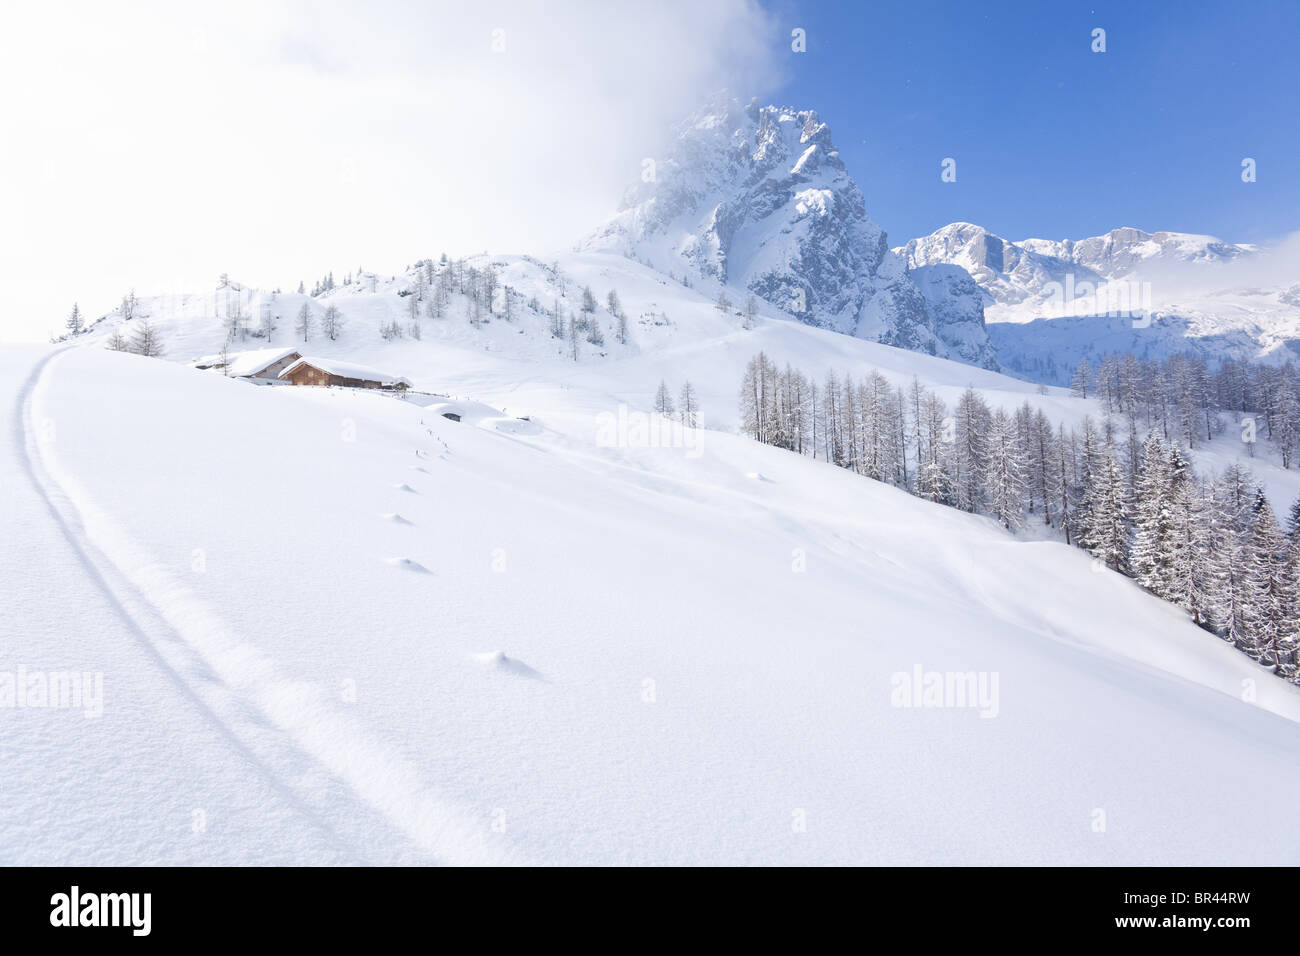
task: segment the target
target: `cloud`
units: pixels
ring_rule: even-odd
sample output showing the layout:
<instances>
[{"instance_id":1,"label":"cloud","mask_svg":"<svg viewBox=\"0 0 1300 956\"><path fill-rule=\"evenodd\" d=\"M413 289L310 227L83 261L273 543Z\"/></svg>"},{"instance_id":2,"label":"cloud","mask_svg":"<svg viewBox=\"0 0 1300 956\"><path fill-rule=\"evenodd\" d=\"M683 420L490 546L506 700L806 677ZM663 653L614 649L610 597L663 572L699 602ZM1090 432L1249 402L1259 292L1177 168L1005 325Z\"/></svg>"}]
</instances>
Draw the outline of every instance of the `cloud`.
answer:
<instances>
[{"instance_id":1,"label":"cloud","mask_svg":"<svg viewBox=\"0 0 1300 956\"><path fill-rule=\"evenodd\" d=\"M1150 283L1153 306L1172 308L1193 299L1218 293L1274 289L1300 285L1300 231L1262 245L1252 254L1229 260L1168 262L1150 265L1136 270L1136 279Z\"/></svg>"},{"instance_id":2,"label":"cloud","mask_svg":"<svg viewBox=\"0 0 1300 956\"><path fill-rule=\"evenodd\" d=\"M144 292L207 287L221 271L253 284L289 285L331 270L398 269L421 256L487 250L544 252L568 246L612 212L621 190L639 174L641 158L656 155L666 130L714 90L727 86L743 97L772 93L780 82L781 37L760 7L749 0L637 3L561 2L228 3L197 10L181 4L30 4L14 10L0 45L0 80L26 95L5 97L0 114L9 142L0 156L0 211L7 223L0 247L11 281L1 294L0 338L48 332L77 299L92 316L106 310L130 286Z\"/></svg>"}]
</instances>

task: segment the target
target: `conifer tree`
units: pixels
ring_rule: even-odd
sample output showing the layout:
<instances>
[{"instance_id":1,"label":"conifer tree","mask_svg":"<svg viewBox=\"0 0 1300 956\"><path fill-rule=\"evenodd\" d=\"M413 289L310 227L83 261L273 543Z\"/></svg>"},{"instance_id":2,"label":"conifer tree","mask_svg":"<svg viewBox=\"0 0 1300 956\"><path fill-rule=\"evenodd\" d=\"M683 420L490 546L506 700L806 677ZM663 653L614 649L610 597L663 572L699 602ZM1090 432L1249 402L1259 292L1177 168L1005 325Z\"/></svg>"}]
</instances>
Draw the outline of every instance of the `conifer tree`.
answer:
<instances>
[{"instance_id":1,"label":"conifer tree","mask_svg":"<svg viewBox=\"0 0 1300 956\"><path fill-rule=\"evenodd\" d=\"M1113 450L1106 447L1092 472L1086 493L1087 511L1083 542L1087 550L1113 570L1128 574L1129 569L1127 525L1125 519L1125 492L1123 474Z\"/></svg>"},{"instance_id":2,"label":"conifer tree","mask_svg":"<svg viewBox=\"0 0 1300 956\"><path fill-rule=\"evenodd\" d=\"M74 335L79 334L85 327L83 319L77 303L74 304L73 308L65 324L68 330Z\"/></svg>"}]
</instances>

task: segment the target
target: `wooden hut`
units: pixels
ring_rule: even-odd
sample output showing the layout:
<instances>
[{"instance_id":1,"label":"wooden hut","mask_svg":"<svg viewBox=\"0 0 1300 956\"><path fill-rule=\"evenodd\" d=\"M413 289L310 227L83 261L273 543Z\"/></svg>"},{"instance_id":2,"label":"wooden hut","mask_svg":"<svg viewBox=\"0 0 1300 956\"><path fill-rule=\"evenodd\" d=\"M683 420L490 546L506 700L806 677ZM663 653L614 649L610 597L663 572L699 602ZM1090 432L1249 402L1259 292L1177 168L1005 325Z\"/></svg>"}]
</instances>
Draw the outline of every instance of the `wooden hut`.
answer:
<instances>
[{"instance_id":1,"label":"wooden hut","mask_svg":"<svg viewBox=\"0 0 1300 956\"><path fill-rule=\"evenodd\" d=\"M302 356L279 373L279 379L301 386L331 386L405 391L411 384L407 379L390 375L369 367L336 360Z\"/></svg>"}]
</instances>

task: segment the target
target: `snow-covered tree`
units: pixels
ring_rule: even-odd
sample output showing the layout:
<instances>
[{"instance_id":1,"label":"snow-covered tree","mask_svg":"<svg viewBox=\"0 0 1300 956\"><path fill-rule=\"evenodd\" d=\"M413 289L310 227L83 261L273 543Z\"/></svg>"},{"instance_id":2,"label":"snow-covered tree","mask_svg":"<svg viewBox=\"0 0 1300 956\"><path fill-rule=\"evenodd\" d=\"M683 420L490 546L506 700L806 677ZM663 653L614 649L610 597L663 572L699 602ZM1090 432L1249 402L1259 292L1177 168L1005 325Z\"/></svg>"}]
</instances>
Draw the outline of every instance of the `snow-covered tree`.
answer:
<instances>
[{"instance_id":1,"label":"snow-covered tree","mask_svg":"<svg viewBox=\"0 0 1300 956\"><path fill-rule=\"evenodd\" d=\"M85 328L85 323L77 303L74 303L73 308L65 324L67 329L74 335L79 334Z\"/></svg>"},{"instance_id":2,"label":"snow-covered tree","mask_svg":"<svg viewBox=\"0 0 1300 956\"><path fill-rule=\"evenodd\" d=\"M1129 565L1138 583L1161 598L1169 591L1172 553L1172 529L1170 465L1159 437L1153 432L1143 446L1140 468L1135 486L1133 514L1134 532Z\"/></svg>"},{"instance_id":3,"label":"snow-covered tree","mask_svg":"<svg viewBox=\"0 0 1300 956\"><path fill-rule=\"evenodd\" d=\"M1285 524L1285 529L1293 547L1300 548L1300 496L1290 506Z\"/></svg>"},{"instance_id":4,"label":"snow-covered tree","mask_svg":"<svg viewBox=\"0 0 1300 956\"><path fill-rule=\"evenodd\" d=\"M1105 448L1091 474L1089 486L1086 491L1087 513L1082 542L1087 550L1113 570L1128 573L1129 568L1124 475L1112 448Z\"/></svg>"},{"instance_id":5,"label":"snow-covered tree","mask_svg":"<svg viewBox=\"0 0 1300 956\"><path fill-rule=\"evenodd\" d=\"M985 483L990 512L1009 530L1020 526L1025 508L1025 462L1021 445L1017 440L1013 420L999 407L991 418L986 445L988 460Z\"/></svg>"},{"instance_id":6,"label":"snow-covered tree","mask_svg":"<svg viewBox=\"0 0 1300 956\"><path fill-rule=\"evenodd\" d=\"M1247 653L1288 677L1295 675L1295 636L1298 623L1296 566L1289 556L1288 543L1278 526L1272 508L1263 492L1258 489L1245 545L1246 562L1243 615L1248 638Z\"/></svg>"},{"instance_id":7,"label":"snow-covered tree","mask_svg":"<svg viewBox=\"0 0 1300 956\"><path fill-rule=\"evenodd\" d=\"M955 441L953 451L954 487L957 507L970 512L980 511L984 504L984 478L987 465L986 443L990 410L981 395L972 388L967 388L959 398L954 419Z\"/></svg>"}]
</instances>

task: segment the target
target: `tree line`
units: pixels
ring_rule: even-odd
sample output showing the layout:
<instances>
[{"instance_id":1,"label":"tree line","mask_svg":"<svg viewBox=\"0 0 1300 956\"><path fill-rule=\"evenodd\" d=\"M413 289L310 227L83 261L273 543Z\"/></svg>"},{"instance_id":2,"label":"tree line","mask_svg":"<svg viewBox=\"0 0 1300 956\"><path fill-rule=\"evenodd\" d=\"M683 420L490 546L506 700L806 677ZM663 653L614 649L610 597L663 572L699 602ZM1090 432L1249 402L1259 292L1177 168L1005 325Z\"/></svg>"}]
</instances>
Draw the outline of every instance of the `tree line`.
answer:
<instances>
[{"instance_id":1,"label":"tree line","mask_svg":"<svg viewBox=\"0 0 1300 956\"><path fill-rule=\"evenodd\" d=\"M991 407L977 390L967 387L952 407L915 377L907 387L896 386L874 369L857 379L832 372L820 383L787 365L782 370L761 351L746 366L739 395L742 432L759 441L829 462L939 504L993 517L1010 531L1036 521L1157 596L1182 608L1197 625L1214 633L1288 680L1300 682L1297 652L1300 627L1300 499L1290 507L1283 528L1263 490L1248 469L1234 463L1217 476L1198 475L1189 463L1178 428L1166 436L1159 417L1146 420L1147 407L1131 406L1133 414L1085 417L1077 427L1055 425L1027 401L1013 411Z\"/></svg>"},{"instance_id":2,"label":"tree line","mask_svg":"<svg viewBox=\"0 0 1300 956\"><path fill-rule=\"evenodd\" d=\"M1157 431L1166 442L1176 440L1190 448L1212 439L1226 428L1220 413L1229 411L1249 417L1240 422L1249 453L1253 455L1257 433L1275 445L1284 468L1291 468L1300 445L1300 375L1291 361L1277 366L1232 359L1225 360L1212 371L1202 357L1178 354L1161 361L1143 360L1127 354L1103 358L1095 367L1082 359L1071 380L1071 390L1076 396L1097 398L1107 413L1123 416L1128 428L1133 456L1138 452L1132 437L1140 432Z\"/></svg>"}]
</instances>

